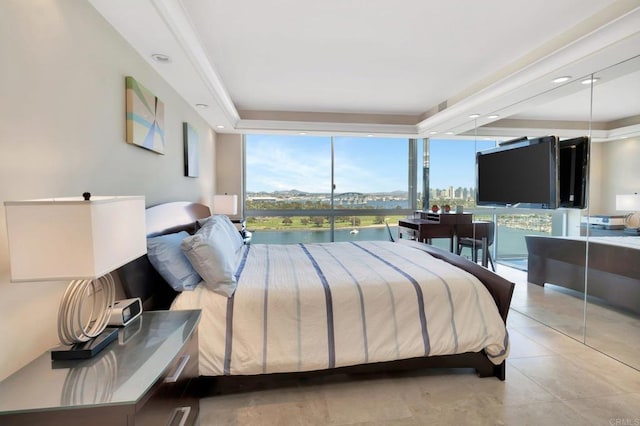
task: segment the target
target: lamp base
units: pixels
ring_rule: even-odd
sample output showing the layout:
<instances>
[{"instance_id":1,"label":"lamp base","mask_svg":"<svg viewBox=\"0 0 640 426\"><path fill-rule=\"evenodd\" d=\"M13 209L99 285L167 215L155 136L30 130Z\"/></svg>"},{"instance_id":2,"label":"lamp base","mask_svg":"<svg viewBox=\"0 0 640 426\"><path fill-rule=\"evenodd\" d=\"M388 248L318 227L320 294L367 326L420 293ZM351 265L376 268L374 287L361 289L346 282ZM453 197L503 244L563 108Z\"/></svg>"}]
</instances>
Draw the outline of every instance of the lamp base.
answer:
<instances>
[{"instance_id":1,"label":"lamp base","mask_svg":"<svg viewBox=\"0 0 640 426\"><path fill-rule=\"evenodd\" d=\"M93 357L102 350L110 343L118 337L118 328L106 328L102 333L95 338L86 342L79 343L71 346L63 345L57 347L51 350L51 360L63 360L86 359Z\"/></svg>"}]
</instances>

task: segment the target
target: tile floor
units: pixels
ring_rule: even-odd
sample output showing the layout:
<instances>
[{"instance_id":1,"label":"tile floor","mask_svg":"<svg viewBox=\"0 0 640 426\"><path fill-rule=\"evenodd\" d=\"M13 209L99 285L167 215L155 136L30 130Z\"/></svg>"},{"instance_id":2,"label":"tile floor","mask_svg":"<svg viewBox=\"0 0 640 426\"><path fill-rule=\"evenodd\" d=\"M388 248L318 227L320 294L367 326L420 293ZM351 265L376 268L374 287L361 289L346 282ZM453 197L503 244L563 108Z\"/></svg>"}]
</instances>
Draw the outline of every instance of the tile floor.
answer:
<instances>
[{"instance_id":1,"label":"tile floor","mask_svg":"<svg viewBox=\"0 0 640 426\"><path fill-rule=\"evenodd\" d=\"M526 278L514 274L511 278L517 283L513 306L508 319L508 327L511 338L511 351L507 364L507 380L502 382L494 378L478 378L471 370L434 370L390 373L352 377L338 375L297 382L287 387L205 398L200 400L200 425L506 425L640 425L640 372L601 353L531 318L531 312L521 308L527 315L517 312L518 306L535 309L535 300L541 300L534 289L528 293ZM518 273L513 271L498 269L503 274Z\"/></svg>"}]
</instances>

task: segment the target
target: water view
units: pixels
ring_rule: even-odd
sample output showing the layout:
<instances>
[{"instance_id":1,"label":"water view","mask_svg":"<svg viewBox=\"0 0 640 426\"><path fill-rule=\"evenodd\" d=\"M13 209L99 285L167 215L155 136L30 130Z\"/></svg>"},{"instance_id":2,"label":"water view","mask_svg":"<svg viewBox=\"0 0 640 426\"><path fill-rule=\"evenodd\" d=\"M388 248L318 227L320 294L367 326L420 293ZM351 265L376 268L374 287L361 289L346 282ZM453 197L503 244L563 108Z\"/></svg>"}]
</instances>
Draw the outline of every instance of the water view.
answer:
<instances>
[{"instance_id":1,"label":"water view","mask_svg":"<svg viewBox=\"0 0 640 426\"><path fill-rule=\"evenodd\" d=\"M252 243L286 244L326 242L330 242L330 231L326 229L308 230L253 230ZM533 230L519 229L498 225L497 249L498 259L526 258L527 254L524 236L529 235L550 235L547 233ZM335 241L342 241L389 240L389 232L385 226L357 227L358 232L354 234L353 229L335 229L334 234ZM434 239L433 244L448 251L450 242L446 239ZM398 239L398 226L389 226L394 239Z\"/></svg>"}]
</instances>

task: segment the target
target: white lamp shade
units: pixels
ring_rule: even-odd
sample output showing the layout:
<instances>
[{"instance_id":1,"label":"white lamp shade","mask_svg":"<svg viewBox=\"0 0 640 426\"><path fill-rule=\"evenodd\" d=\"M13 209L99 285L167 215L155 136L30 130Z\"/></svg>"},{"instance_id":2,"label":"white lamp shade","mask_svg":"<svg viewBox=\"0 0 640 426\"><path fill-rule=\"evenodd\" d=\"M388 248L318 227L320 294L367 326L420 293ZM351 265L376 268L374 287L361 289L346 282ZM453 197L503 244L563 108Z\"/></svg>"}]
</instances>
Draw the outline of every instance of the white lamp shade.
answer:
<instances>
[{"instance_id":1,"label":"white lamp shade","mask_svg":"<svg viewBox=\"0 0 640 426\"><path fill-rule=\"evenodd\" d=\"M92 197L89 202L79 198L63 198L9 202L5 204L12 281L44 281L98 278L137 258L146 253L145 201L143 196L127 197Z\"/></svg>"},{"instance_id":2,"label":"white lamp shade","mask_svg":"<svg viewBox=\"0 0 640 426\"><path fill-rule=\"evenodd\" d=\"M237 215L238 209L238 195L226 195L214 195L213 206L213 214L233 215Z\"/></svg>"},{"instance_id":3,"label":"white lamp shade","mask_svg":"<svg viewBox=\"0 0 640 426\"><path fill-rule=\"evenodd\" d=\"M630 194L616 195L616 210L625 211L634 211L632 212L640 211L640 194Z\"/></svg>"}]
</instances>

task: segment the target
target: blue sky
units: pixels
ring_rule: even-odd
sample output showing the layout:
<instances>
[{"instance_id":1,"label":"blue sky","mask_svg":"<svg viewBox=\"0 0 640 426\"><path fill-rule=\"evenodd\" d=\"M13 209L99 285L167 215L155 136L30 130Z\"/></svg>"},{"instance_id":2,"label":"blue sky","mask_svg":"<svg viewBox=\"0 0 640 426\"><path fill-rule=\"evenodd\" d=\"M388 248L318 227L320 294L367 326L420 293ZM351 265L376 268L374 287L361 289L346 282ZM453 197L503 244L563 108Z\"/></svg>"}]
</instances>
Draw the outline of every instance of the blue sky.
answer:
<instances>
[{"instance_id":1,"label":"blue sky","mask_svg":"<svg viewBox=\"0 0 640 426\"><path fill-rule=\"evenodd\" d=\"M247 190L251 192L264 191L268 192L293 189L309 192L330 192L331 175L331 152L330 137L309 136L257 135L247 135ZM388 192L396 190L406 190L408 169L407 158L408 144L406 139L355 137L334 137L334 143L336 192ZM468 187L475 186L475 142L471 141L431 139L431 188L444 188L450 185ZM494 141L477 141L478 149L484 149L494 146ZM422 144L420 143L418 157L422 161ZM418 183L421 189L421 172Z\"/></svg>"}]
</instances>

